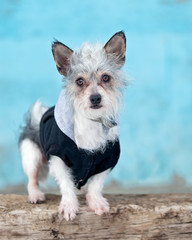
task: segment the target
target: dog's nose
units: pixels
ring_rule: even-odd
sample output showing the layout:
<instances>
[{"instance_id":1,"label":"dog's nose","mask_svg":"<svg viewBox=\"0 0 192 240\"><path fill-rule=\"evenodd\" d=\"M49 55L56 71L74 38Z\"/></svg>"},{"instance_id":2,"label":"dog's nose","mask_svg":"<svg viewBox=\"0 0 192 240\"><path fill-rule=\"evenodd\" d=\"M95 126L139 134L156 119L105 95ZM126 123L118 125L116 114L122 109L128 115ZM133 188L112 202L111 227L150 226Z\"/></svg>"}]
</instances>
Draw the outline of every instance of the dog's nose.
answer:
<instances>
[{"instance_id":1,"label":"dog's nose","mask_svg":"<svg viewBox=\"0 0 192 240\"><path fill-rule=\"evenodd\" d=\"M93 105L97 105L100 104L101 100L101 95L99 94L95 94L90 96L90 100Z\"/></svg>"}]
</instances>

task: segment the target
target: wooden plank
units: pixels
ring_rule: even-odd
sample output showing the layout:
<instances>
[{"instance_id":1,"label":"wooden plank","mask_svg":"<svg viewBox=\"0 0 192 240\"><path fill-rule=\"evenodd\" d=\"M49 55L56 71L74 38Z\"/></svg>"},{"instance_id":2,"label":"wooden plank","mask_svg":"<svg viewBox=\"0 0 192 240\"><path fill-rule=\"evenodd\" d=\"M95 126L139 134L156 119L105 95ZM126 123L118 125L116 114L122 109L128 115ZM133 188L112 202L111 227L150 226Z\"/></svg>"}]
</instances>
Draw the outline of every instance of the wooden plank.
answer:
<instances>
[{"instance_id":1,"label":"wooden plank","mask_svg":"<svg viewBox=\"0 0 192 240\"><path fill-rule=\"evenodd\" d=\"M180 239L192 239L192 194L178 194L134 195L106 195L111 205L110 213L103 216L98 216L91 212L87 206L84 195L79 195L80 207L80 212L74 221L67 222L63 219L62 215L58 215L57 211L60 200L60 196L54 195L46 195L47 199L46 203L34 205L27 202L27 197L22 195L2 195L0 197L0 239L77 239L126 239L130 240L147 239L155 240L162 239L169 239L173 240Z\"/></svg>"}]
</instances>

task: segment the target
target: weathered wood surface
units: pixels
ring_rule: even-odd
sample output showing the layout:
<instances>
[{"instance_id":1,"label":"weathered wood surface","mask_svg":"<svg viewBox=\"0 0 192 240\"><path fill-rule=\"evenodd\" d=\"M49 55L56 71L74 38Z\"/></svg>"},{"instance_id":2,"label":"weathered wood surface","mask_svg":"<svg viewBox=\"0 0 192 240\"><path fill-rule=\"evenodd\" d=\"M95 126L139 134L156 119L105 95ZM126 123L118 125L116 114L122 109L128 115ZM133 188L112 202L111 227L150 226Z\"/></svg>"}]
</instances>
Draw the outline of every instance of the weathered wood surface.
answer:
<instances>
[{"instance_id":1,"label":"weathered wood surface","mask_svg":"<svg viewBox=\"0 0 192 240\"><path fill-rule=\"evenodd\" d=\"M0 195L0 239L50 239L126 239L134 240L143 239L141 240L149 239L153 240L166 239L170 239L174 240L179 239L192 239L192 194L168 194L162 195L106 195L111 205L111 209L109 215L98 216L89 210L86 204L84 196L79 195L80 206L80 210L79 214L73 222L66 222L57 212L60 196L54 195L47 195L47 200L45 204L33 205L27 202L27 197L19 195Z\"/></svg>"}]
</instances>

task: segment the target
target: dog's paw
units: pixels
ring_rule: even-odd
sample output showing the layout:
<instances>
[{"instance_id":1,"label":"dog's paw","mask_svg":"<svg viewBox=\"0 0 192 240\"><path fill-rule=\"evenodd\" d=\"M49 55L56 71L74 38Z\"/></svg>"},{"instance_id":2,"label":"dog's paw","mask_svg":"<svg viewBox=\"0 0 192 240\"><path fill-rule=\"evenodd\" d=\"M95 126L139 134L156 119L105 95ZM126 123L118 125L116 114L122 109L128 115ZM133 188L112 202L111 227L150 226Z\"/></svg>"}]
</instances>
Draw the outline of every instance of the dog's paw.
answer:
<instances>
[{"instance_id":1,"label":"dog's paw","mask_svg":"<svg viewBox=\"0 0 192 240\"><path fill-rule=\"evenodd\" d=\"M107 213L108 213L110 209L108 201L102 196L95 196L87 195L86 198L89 206L91 210L93 210L96 214L101 216L102 214Z\"/></svg>"},{"instance_id":2,"label":"dog's paw","mask_svg":"<svg viewBox=\"0 0 192 240\"><path fill-rule=\"evenodd\" d=\"M75 219L76 215L78 212L78 201L66 201L66 200L64 201L62 200L59 207L59 213L64 215L64 217L66 221L73 220Z\"/></svg>"},{"instance_id":3,"label":"dog's paw","mask_svg":"<svg viewBox=\"0 0 192 240\"><path fill-rule=\"evenodd\" d=\"M44 193L43 193L39 190L34 190L30 192L28 197L28 201L31 203L35 204L44 202L45 201L45 197Z\"/></svg>"}]
</instances>

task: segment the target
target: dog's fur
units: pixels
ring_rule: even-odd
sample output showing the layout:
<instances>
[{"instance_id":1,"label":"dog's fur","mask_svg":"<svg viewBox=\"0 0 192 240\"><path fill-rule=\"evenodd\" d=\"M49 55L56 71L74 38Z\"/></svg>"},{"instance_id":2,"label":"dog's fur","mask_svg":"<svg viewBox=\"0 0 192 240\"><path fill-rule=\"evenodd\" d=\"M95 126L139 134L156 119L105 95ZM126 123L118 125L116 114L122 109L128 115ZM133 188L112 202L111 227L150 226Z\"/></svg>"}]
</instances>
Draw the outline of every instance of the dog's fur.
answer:
<instances>
[{"instance_id":1,"label":"dog's fur","mask_svg":"<svg viewBox=\"0 0 192 240\"><path fill-rule=\"evenodd\" d=\"M105 149L107 141L115 142L118 137L118 130L115 122L117 118L121 99L121 91L125 84L125 80L121 68L124 64L125 60L126 42L125 36L123 32L118 32L103 46L98 43L94 45L87 43L82 46L78 51L73 51L63 44L57 41L53 43L52 50L55 62L59 72L65 76L65 89L70 102L72 103L74 114L74 136L77 146L92 152ZM41 102L37 101L32 107L27 118L26 124L20 137L20 150L22 158L23 168L29 179L28 187L29 199L30 203L38 203L45 200L44 194L40 191L38 180L46 178L48 169L60 187L62 198L59 208L59 212L64 214L65 220L74 219L78 211L78 201L75 192L75 188L72 175L70 170L59 157L53 156L49 159L49 169L48 162L42 150L39 136L40 122L43 115L48 109ZM109 205L106 199L102 195L102 191L104 180L110 170L107 170L92 177L85 188L83 187L89 207L99 215L109 212Z\"/></svg>"}]
</instances>

